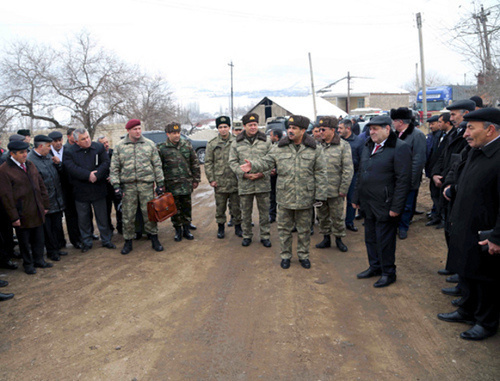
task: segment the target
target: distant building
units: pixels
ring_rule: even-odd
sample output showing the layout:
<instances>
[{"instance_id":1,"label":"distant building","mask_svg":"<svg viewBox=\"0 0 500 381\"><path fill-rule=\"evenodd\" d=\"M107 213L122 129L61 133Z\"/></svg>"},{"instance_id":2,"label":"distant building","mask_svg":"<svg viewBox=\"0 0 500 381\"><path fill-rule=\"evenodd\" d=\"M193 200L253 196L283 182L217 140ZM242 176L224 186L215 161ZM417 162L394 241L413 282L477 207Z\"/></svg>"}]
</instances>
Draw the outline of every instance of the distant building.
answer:
<instances>
[{"instance_id":1,"label":"distant building","mask_svg":"<svg viewBox=\"0 0 500 381\"><path fill-rule=\"evenodd\" d=\"M410 102L409 98L410 94L408 91L379 80L352 77L350 81L350 105L349 110L364 108L378 108L384 110L390 110L391 108L408 107ZM347 111L348 96L347 83L347 79L345 78L329 85L317 91L317 95L337 106L344 111Z\"/></svg>"}]
</instances>

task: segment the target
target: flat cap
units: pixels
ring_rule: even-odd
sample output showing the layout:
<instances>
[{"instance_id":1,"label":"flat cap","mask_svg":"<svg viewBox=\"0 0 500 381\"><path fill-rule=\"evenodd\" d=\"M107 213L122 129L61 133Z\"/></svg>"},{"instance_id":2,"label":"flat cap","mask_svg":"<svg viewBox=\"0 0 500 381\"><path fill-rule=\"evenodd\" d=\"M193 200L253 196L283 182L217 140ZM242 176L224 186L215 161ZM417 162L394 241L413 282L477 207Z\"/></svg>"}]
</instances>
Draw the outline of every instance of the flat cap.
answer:
<instances>
[{"instance_id":1,"label":"flat cap","mask_svg":"<svg viewBox=\"0 0 500 381\"><path fill-rule=\"evenodd\" d=\"M433 122L437 122L439 119L440 115L435 115L431 116L430 118L428 118L427 122L431 123Z\"/></svg>"},{"instance_id":2,"label":"flat cap","mask_svg":"<svg viewBox=\"0 0 500 381\"><path fill-rule=\"evenodd\" d=\"M19 129L17 132L17 134L25 136L31 136L30 130L28 129Z\"/></svg>"},{"instance_id":3,"label":"flat cap","mask_svg":"<svg viewBox=\"0 0 500 381\"><path fill-rule=\"evenodd\" d=\"M44 135L36 135L34 139L34 142L47 142L49 143L53 141L53 139L48 136Z\"/></svg>"},{"instance_id":4,"label":"flat cap","mask_svg":"<svg viewBox=\"0 0 500 381\"><path fill-rule=\"evenodd\" d=\"M58 131L54 131L48 134L48 135L51 139L56 140L62 139L63 137L62 133Z\"/></svg>"},{"instance_id":5,"label":"flat cap","mask_svg":"<svg viewBox=\"0 0 500 381\"><path fill-rule=\"evenodd\" d=\"M225 124L229 126L231 126L231 122L230 117L226 116L221 116L217 118L216 119L216 127L218 128L220 124Z\"/></svg>"},{"instance_id":6,"label":"flat cap","mask_svg":"<svg viewBox=\"0 0 500 381\"><path fill-rule=\"evenodd\" d=\"M166 133L181 132L181 128L179 123L175 122L172 122L166 125L165 131Z\"/></svg>"},{"instance_id":7,"label":"flat cap","mask_svg":"<svg viewBox=\"0 0 500 381\"><path fill-rule=\"evenodd\" d=\"M9 137L9 142L18 141L24 141L25 137L25 136L18 134L14 134Z\"/></svg>"},{"instance_id":8,"label":"flat cap","mask_svg":"<svg viewBox=\"0 0 500 381\"><path fill-rule=\"evenodd\" d=\"M302 129L306 129L309 127L310 121L307 117L299 115L292 115L288 120L288 126L293 125L298 127Z\"/></svg>"},{"instance_id":9,"label":"flat cap","mask_svg":"<svg viewBox=\"0 0 500 381\"><path fill-rule=\"evenodd\" d=\"M243 125L253 122L259 123L259 118L258 114L254 113L251 113L247 114L242 117L242 121Z\"/></svg>"},{"instance_id":10,"label":"flat cap","mask_svg":"<svg viewBox=\"0 0 500 381\"><path fill-rule=\"evenodd\" d=\"M470 100L474 101L476 103L476 107L478 107L482 108L483 106L483 101L481 97L476 95L470 98Z\"/></svg>"},{"instance_id":11,"label":"flat cap","mask_svg":"<svg viewBox=\"0 0 500 381\"><path fill-rule=\"evenodd\" d=\"M323 127L338 128L338 119L335 117L326 116L319 119L318 125L319 127Z\"/></svg>"},{"instance_id":12,"label":"flat cap","mask_svg":"<svg viewBox=\"0 0 500 381\"><path fill-rule=\"evenodd\" d=\"M138 119L132 119L128 121L125 127L126 127L127 130L131 129L141 124L141 121Z\"/></svg>"},{"instance_id":13,"label":"flat cap","mask_svg":"<svg viewBox=\"0 0 500 381\"><path fill-rule=\"evenodd\" d=\"M495 108L491 107L487 107L473 111L464 115L464 121L481 121L490 122L495 124L500 125L500 109Z\"/></svg>"},{"instance_id":14,"label":"flat cap","mask_svg":"<svg viewBox=\"0 0 500 381\"><path fill-rule=\"evenodd\" d=\"M391 119L394 120L410 120L414 117L413 116L412 110L411 110L406 107L401 107L397 109L391 109L390 114Z\"/></svg>"},{"instance_id":15,"label":"flat cap","mask_svg":"<svg viewBox=\"0 0 500 381\"><path fill-rule=\"evenodd\" d=\"M470 100L460 100L452 103L450 106L446 107L449 110L463 110L474 111L476 107L476 103L474 101Z\"/></svg>"},{"instance_id":16,"label":"flat cap","mask_svg":"<svg viewBox=\"0 0 500 381\"><path fill-rule=\"evenodd\" d=\"M366 125L368 126L373 125L384 126L388 125L391 126L392 124L392 120L390 117L383 115L379 116L376 116L370 119L370 120Z\"/></svg>"},{"instance_id":17,"label":"flat cap","mask_svg":"<svg viewBox=\"0 0 500 381\"><path fill-rule=\"evenodd\" d=\"M13 142L9 142L7 147L9 151L17 151L26 150L29 148L29 144L23 141L11 141Z\"/></svg>"}]
</instances>

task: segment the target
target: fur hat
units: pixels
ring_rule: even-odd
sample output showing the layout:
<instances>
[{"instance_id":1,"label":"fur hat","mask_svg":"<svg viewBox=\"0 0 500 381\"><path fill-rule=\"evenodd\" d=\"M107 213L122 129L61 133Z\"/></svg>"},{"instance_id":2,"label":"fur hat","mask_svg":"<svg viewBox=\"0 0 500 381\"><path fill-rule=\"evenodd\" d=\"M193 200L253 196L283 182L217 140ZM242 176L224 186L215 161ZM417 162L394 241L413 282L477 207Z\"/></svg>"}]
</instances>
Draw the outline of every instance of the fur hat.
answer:
<instances>
[{"instance_id":1,"label":"fur hat","mask_svg":"<svg viewBox=\"0 0 500 381\"><path fill-rule=\"evenodd\" d=\"M175 122L170 122L172 123L167 124L165 128L165 132L168 133L181 132L181 128L179 123Z\"/></svg>"},{"instance_id":2,"label":"fur hat","mask_svg":"<svg viewBox=\"0 0 500 381\"><path fill-rule=\"evenodd\" d=\"M401 107L397 109L391 109L390 114L391 119L394 120L409 120L413 119L413 115L412 110L411 110L406 107Z\"/></svg>"},{"instance_id":3,"label":"fur hat","mask_svg":"<svg viewBox=\"0 0 500 381\"><path fill-rule=\"evenodd\" d=\"M231 124L231 121L229 117L227 116L221 116L217 118L215 122L216 122L216 126L218 129L219 125L224 124L228 125L230 128Z\"/></svg>"},{"instance_id":4,"label":"fur hat","mask_svg":"<svg viewBox=\"0 0 500 381\"><path fill-rule=\"evenodd\" d=\"M259 123L259 118L258 114L254 113L251 113L247 114L242 117L242 121L243 125L253 122Z\"/></svg>"},{"instance_id":5,"label":"fur hat","mask_svg":"<svg viewBox=\"0 0 500 381\"><path fill-rule=\"evenodd\" d=\"M338 123L339 123L337 118L333 116L325 116L327 117L322 117L319 121L318 125L321 127L338 128Z\"/></svg>"},{"instance_id":6,"label":"fur hat","mask_svg":"<svg viewBox=\"0 0 500 381\"><path fill-rule=\"evenodd\" d=\"M309 127L310 121L307 117L299 115L292 115L288 120L288 126L294 125L302 129L306 129Z\"/></svg>"}]
</instances>

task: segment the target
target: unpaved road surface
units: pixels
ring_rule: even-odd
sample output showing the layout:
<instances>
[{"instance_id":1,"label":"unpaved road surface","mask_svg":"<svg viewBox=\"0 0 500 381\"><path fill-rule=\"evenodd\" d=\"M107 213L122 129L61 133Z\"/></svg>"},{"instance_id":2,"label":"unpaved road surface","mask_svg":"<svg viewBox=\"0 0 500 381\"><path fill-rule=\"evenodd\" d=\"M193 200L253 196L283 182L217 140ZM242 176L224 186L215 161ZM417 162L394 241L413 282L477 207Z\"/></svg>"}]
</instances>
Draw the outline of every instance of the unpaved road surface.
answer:
<instances>
[{"instance_id":1,"label":"unpaved road surface","mask_svg":"<svg viewBox=\"0 0 500 381\"><path fill-rule=\"evenodd\" d=\"M416 216L407 240L397 242L398 281L386 289L376 289L371 286L376 279L358 280L354 275L368 267L361 222L355 221L361 232L349 232L345 240L350 250L344 254L334 248L322 250L313 247L321 238L317 232L312 238L311 270L302 269L294 256L290 270L281 270L276 224L272 225L272 248L265 248L258 242L258 225L254 229L254 243L245 249L230 227L224 240L216 239L213 194L205 179L194 194L194 222L198 227L193 241L174 242L170 220L161 224L160 239L166 249L163 253L154 253L148 240L134 241L134 251L126 257L119 254L123 241L119 234L113 238L119 249L112 251L96 247L85 255L69 247L69 255L49 269L39 269L37 276L29 276L20 271L0 270L0 277L11 283L0 292L15 292L15 299L0 304L0 380L371 380L500 380L500 335L479 343L463 341L457 336L469 326L442 322L435 317L438 312L452 312L451 298L440 293L440 288L451 285L435 272L444 265L445 251L443 231L424 226L426 216ZM428 193L424 184L419 200L419 209L428 210Z\"/></svg>"}]
</instances>

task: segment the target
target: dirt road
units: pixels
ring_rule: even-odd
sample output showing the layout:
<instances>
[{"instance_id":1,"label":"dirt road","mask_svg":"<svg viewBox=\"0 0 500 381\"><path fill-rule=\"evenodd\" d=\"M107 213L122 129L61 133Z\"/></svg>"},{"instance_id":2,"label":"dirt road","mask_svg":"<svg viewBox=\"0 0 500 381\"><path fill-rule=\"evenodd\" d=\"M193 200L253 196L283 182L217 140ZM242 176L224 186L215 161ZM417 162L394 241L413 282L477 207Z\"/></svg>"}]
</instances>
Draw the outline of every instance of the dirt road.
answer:
<instances>
[{"instance_id":1,"label":"dirt road","mask_svg":"<svg viewBox=\"0 0 500 381\"><path fill-rule=\"evenodd\" d=\"M445 251L443 231L424 226L426 216L417 216L406 241L397 241L398 281L386 289L372 288L375 279L359 280L354 275L368 267L361 224L359 233L348 232L345 242L350 250L343 254L335 249L318 250L313 245L320 241L317 225L312 243L310 271L300 267L295 256L289 270L281 270L276 224L272 225L272 248L265 248L258 242L258 233L250 247L244 248L230 227L224 240L217 239L212 190L204 179L194 196L194 222L198 227L194 241L173 242L174 232L169 221L161 223L160 240L167 249L161 253L153 252L148 240L134 241L134 252L125 257L119 254L123 242L120 235L113 238L119 250L110 251L97 246L85 255L74 249L51 269L40 269L37 275L29 276L20 271L0 270L0 278L11 282L3 292L15 292L15 299L0 304L0 380L365 380L500 380L500 335L480 343L466 342L457 336L469 326L442 322L436 319L436 313L452 311L451 298L440 293L440 287L450 286L435 272L444 265ZM423 185L418 209L428 209L428 196Z\"/></svg>"}]
</instances>

